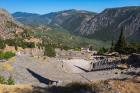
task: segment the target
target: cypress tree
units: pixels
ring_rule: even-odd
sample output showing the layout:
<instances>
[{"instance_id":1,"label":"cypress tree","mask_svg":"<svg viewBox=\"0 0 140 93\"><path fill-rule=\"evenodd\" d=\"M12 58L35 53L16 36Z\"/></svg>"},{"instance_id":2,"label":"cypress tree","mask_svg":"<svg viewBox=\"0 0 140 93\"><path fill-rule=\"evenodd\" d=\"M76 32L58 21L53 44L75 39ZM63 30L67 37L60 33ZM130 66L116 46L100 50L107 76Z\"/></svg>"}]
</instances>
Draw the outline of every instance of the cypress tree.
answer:
<instances>
[{"instance_id":1,"label":"cypress tree","mask_svg":"<svg viewBox=\"0 0 140 93\"><path fill-rule=\"evenodd\" d=\"M112 40L111 45L111 52L115 51L114 50L115 45L114 40Z\"/></svg>"},{"instance_id":2,"label":"cypress tree","mask_svg":"<svg viewBox=\"0 0 140 93\"><path fill-rule=\"evenodd\" d=\"M125 53L125 49L127 46L127 45L123 31L123 29L122 29L118 40L115 46L115 50L120 53Z\"/></svg>"}]
</instances>

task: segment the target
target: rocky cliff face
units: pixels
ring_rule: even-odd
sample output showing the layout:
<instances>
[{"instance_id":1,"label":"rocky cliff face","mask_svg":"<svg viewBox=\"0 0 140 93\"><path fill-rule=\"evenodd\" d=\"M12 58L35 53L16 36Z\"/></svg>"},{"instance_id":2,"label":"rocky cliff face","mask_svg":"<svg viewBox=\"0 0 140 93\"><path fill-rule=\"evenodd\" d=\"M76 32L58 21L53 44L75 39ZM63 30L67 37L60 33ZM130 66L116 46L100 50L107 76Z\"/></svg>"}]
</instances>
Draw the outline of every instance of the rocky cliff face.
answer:
<instances>
[{"instance_id":1,"label":"rocky cliff face","mask_svg":"<svg viewBox=\"0 0 140 93\"><path fill-rule=\"evenodd\" d=\"M80 34L85 36L89 36L93 38L105 40L109 40L117 38L120 32L120 28L121 30L123 27L125 35L128 39L140 41L140 7L124 7L122 8L113 8L104 10L103 12L95 16L90 20L82 24L81 26L76 32Z\"/></svg>"},{"instance_id":2,"label":"rocky cliff face","mask_svg":"<svg viewBox=\"0 0 140 93\"><path fill-rule=\"evenodd\" d=\"M22 28L20 24L15 21L14 20L12 16L5 10L0 8L0 38L6 39L13 38L14 37L14 33L22 32Z\"/></svg>"}]
</instances>

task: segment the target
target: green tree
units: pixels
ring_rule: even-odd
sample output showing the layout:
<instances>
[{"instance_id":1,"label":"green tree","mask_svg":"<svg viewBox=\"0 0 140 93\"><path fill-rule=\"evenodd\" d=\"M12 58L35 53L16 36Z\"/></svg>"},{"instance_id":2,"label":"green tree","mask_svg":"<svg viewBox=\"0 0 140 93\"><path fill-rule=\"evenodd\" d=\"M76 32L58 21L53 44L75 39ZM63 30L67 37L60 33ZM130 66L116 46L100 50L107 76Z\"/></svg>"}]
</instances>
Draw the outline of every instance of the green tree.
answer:
<instances>
[{"instance_id":1,"label":"green tree","mask_svg":"<svg viewBox=\"0 0 140 93\"><path fill-rule=\"evenodd\" d=\"M115 47L115 44L113 39L111 43L111 49L110 47L111 51L112 52L113 52Z\"/></svg>"},{"instance_id":2,"label":"green tree","mask_svg":"<svg viewBox=\"0 0 140 93\"><path fill-rule=\"evenodd\" d=\"M14 46L15 44L15 39L7 39L6 41L5 39L5 43L10 46Z\"/></svg>"},{"instance_id":3,"label":"green tree","mask_svg":"<svg viewBox=\"0 0 140 93\"><path fill-rule=\"evenodd\" d=\"M89 49L91 51L93 51L93 46L90 46Z\"/></svg>"},{"instance_id":4,"label":"green tree","mask_svg":"<svg viewBox=\"0 0 140 93\"><path fill-rule=\"evenodd\" d=\"M67 50L72 49L68 46L62 46L61 48L67 51Z\"/></svg>"},{"instance_id":5,"label":"green tree","mask_svg":"<svg viewBox=\"0 0 140 93\"><path fill-rule=\"evenodd\" d=\"M102 55L108 51L109 50L103 47L99 49L98 54L101 55Z\"/></svg>"},{"instance_id":6,"label":"green tree","mask_svg":"<svg viewBox=\"0 0 140 93\"><path fill-rule=\"evenodd\" d=\"M6 45L5 44L4 40L1 40L0 38L0 49L4 49Z\"/></svg>"},{"instance_id":7,"label":"green tree","mask_svg":"<svg viewBox=\"0 0 140 93\"><path fill-rule=\"evenodd\" d=\"M77 51L81 51L81 47L74 47L74 50Z\"/></svg>"},{"instance_id":8,"label":"green tree","mask_svg":"<svg viewBox=\"0 0 140 93\"><path fill-rule=\"evenodd\" d=\"M46 45L45 48L44 56L45 55L51 57L55 57L56 55L55 48L50 45Z\"/></svg>"},{"instance_id":9,"label":"green tree","mask_svg":"<svg viewBox=\"0 0 140 93\"><path fill-rule=\"evenodd\" d=\"M125 39L125 37L122 29L118 40L116 44L115 45L115 51L119 52L120 53L125 53L125 48L127 47L127 43Z\"/></svg>"}]
</instances>

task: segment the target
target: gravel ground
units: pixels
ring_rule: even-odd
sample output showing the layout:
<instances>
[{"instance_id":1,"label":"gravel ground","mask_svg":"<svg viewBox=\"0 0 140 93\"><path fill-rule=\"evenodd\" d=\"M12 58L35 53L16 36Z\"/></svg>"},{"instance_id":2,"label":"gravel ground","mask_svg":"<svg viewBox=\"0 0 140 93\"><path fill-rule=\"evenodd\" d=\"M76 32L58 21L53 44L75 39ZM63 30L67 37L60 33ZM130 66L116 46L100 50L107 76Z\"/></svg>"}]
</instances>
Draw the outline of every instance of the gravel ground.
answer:
<instances>
[{"instance_id":1,"label":"gravel ground","mask_svg":"<svg viewBox=\"0 0 140 93\"><path fill-rule=\"evenodd\" d=\"M49 57L48 62L40 62L40 61L35 59L35 58L28 57L25 55L21 55L23 56L17 56L16 58L16 62L13 62L12 64L14 69L13 70L11 73L17 84L30 84L39 86L42 85L40 86L44 85L41 83L27 71L27 68L40 75L45 78L47 78L51 80L58 81L60 81L60 83L65 84L67 81L67 83L71 82L75 82L81 80L84 82L87 82L87 80L82 77L78 74L74 74L66 73L62 68L62 62L61 62L58 60L54 58L50 58Z\"/></svg>"},{"instance_id":2,"label":"gravel ground","mask_svg":"<svg viewBox=\"0 0 140 93\"><path fill-rule=\"evenodd\" d=\"M43 77L51 80L58 81L60 82L57 84L63 85L64 83L64 85L71 82L89 82L101 80L104 80L112 78L121 78L132 77L131 75L121 74L120 73L116 74L115 75L116 70L115 69L111 70L102 71L98 71L86 73L75 67L74 65L79 66L86 69L89 69L90 65L89 67L90 62L87 62L81 59L68 61L62 62L63 61L57 58L48 58L47 61L43 61L39 60L36 58L30 57L27 55L23 55L19 56L16 56L16 61L11 63L12 67L13 65L13 70L9 72L7 71L0 72L5 76L12 75L16 82L16 84L29 84L37 86L47 86L43 83L42 83L30 73L26 70L28 69L32 70L34 73L38 74ZM67 72L71 72L72 73L67 73Z\"/></svg>"},{"instance_id":3,"label":"gravel ground","mask_svg":"<svg viewBox=\"0 0 140 93\"><path fill-rule=\"evenodd\" d=\"M90 70L91 66L90 64L92 63L89 61L87 61L83 59L72 59L70 60L63 60L63 65L64 65L63 69L68 73L83 73L85 72L77 67L80 67L86 70Z\"/></svg>"}]
</instances>

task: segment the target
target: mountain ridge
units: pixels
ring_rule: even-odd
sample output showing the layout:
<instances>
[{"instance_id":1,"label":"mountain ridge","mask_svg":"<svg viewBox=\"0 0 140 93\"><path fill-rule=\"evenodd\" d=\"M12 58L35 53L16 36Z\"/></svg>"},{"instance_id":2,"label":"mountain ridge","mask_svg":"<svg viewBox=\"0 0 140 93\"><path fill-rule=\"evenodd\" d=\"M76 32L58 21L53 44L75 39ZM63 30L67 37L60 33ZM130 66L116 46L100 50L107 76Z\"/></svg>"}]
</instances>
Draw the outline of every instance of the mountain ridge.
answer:
<instances>
[{"instance_id":1,"label":"mountain ridge","mask_svg":"<svg viewBox=\"0 0 140 93\"><path fill-rule=\"evenodd\" d=\"M124 33L127 39L131 39L132 38L133 40L140 41L140 38L134 34L137 33L137 35L140 35L139 27L140 23L140 6L138 7L134 7L134 6L132 7L128 7L114 8L110 8L106 9L102 12L98 14L82 25L81 26L77 31L80 34L86 36L90 36L94 38L99 39L106 40L117 39L120 32L122 28L124 29ZM135 36L137 37L134 37Z\"/></svg>"},{"instance_id":2,"label":"mountain ridge","mask_svg":"<svg viewBox=\"0 0 140 93\"><path fill-rule=\"evenodd\" d=\"M25 12L18 12L19 14L15 13L13 14L14 17L18 21L22 22L23 24L28 25L30 24L30 25L43 25L46 26L46 25L55 25L55 26L62 26L63 27L63 24L69 25L68 24L72 24L75 23L75 21L74 22L72 21L67 24L67 22L66 21L70 21L72 17L72 20L78 20L81 19L80 21L83 21L86 20L86 18L88 18L94 16L97 13L86 11L85 10L75 10L75 9L71 9L71 10L64 10L64 11L52 12L53 13L43 14L43 15L40 15L38 14L38 15L34 15L34 13L26 13L26 14L24 14ZM66 27L65 25L64 28L69 30L69 28ZM24 16L24 15L32 15L33 14L33 16ZM74 28L77 29L77 27ZM24 15L21 14L24 14ZM80 27L80 24L79 24ZM19 15L20 15L20 16ZM81 22L80 22L81 23ZM66 28L65 27L66 27Z\"/></svg>"},{"instance_id":3,"label":"mountain ridge","mask_svg":"<svg viewBox=\"0 0 140 93\"><path fill-rule=\"evenodd\" d=\"M87 11L73 10L75 9L50 13L48 14L41 15L41 20L43 21L40 21L39 25L50 25L63 27L63 28L68 30L71 33L79 35L97 39L105 41L116 39L117 39L121 29L123 28L124 29L124 33L127 39L129 39L129 41L136 41L136 42L140 41L139 35L140 35L139 27L140 23L140 6L130 6L126 7L108 8L106 9L100 13L96 13ZM34 21L33 19L31 23L32 24L36 23L37 19L36 17ZM23 22L19 20L20 22L25 23ZM31 22L26 22L29 23ZM16 19L16 16L15 17Z\"/></svg>"}]
</instances>

